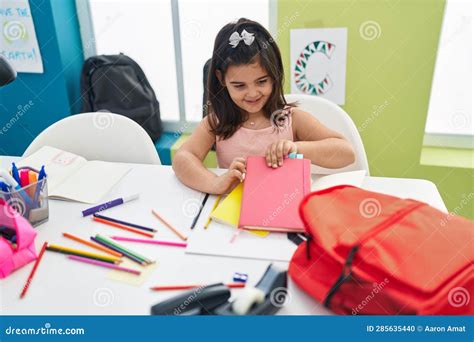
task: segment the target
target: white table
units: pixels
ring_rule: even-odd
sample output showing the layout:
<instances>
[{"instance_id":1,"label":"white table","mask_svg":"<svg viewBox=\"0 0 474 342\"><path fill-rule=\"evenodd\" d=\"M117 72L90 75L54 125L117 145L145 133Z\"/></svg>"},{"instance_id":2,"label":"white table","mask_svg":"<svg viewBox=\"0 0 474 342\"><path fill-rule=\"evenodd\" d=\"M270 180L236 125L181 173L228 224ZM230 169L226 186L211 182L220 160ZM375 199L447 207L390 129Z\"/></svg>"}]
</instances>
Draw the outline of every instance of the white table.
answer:
<instances>
[{"instance_id":1,"label":"white table","mask_svg":"<svg viewBox=\"0 0 474 342\"><path fill-rule=\"evenodd\" d=\"M64 255L49 252L45 254L26 296L22 301L19 295L32 268L33 262L12 274L7 278L0 280L0 313L7 315L148 315L152 305L179 292L151 292L148 287L155 285L198 283L203 284L231 281L234 272L248 273L250 285L256 283L268 265L269 261L206 256L185 254L184 248L137 244L127 246L159 261L153 273L143 285L139 287L108 279L109 270L68 260ZM133 164L131 172L124 177L108 196L106 200L134 193L140 193L140 199L108 210L107 215L158 228L157 239L178 240L175 235L157 221L151 214L151 208L156 209L176 226L188 233L192 218L186 213L190 198L199 199L203 195L180 184L170 166L141 165ZM36 247L40 249L44 241L81 248L78 244L62 236L62 232L69 232L86 238L97 233L108 235L129 235L81 216L81 210L91 206L77 203L50 200L50 220L39 226ZM366 177L362 188L402 197L408 197L426 202L441 210L447 210L434 183L424 180L375 177ZM304 293L290 279L288 303L279 314L298 315L331 314L326 309ZM6 167L13 158L3 157L0 161L0 166ZM204 211L209 211L215 197L210 196ZM201 215L197 225L203 225L208 215ZM280 267L288 268L288 263L279 262Z\"/></svg>"}]
</instances>

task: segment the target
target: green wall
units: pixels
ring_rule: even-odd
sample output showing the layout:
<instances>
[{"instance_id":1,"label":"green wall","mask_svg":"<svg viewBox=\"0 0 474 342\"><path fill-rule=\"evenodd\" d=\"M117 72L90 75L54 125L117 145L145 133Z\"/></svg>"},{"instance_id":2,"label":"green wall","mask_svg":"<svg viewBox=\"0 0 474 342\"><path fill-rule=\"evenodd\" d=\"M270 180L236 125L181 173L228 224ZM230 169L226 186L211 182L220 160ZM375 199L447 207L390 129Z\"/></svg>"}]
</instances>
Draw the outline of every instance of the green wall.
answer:
<instances>
[{"instance_id":1,"label":"green wall","mask_svg":"<svg viewBox=\"0 0 474 342\"><path fill-rule=\"evenodd\" d=\"M436 184L449 210L470 218L474 218L473 188L474 174L472 169L419 165L434 67L445 4L444 0L368 0L364 1L336 0L279 0L277 6L277 40L282 53L286 76L285 92L290 92L290 29L301 28L327 28L348 27L348 44L346 74L346 101L343 107L353 119L361 134L368 158L372 176L380 176L428 179ZM376 22L381 29L375 28L379 35L374 39L364 39L359 29L368 21ZM366 37L371 38L370 33L366 33Z\"/></svg>"}]
</instances>

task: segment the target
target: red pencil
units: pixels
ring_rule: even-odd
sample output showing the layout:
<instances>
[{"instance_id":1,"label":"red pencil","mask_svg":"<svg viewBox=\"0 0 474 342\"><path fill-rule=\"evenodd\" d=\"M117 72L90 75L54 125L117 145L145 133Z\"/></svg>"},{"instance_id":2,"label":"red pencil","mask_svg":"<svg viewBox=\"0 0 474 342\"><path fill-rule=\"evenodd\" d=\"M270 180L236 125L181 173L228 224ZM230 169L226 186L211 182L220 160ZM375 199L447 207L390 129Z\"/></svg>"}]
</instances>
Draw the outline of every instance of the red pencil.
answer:
<instances>
[{"instance_id":1,"label":"red pencil","mask_svg":"<svg viewBox=\"0 0 474 342\"><path fill-rule=\"evenodd\" d=\"M36 261L31 272L23 289L23 290L20 295L20 298L23 298L25 296L31 282L34 276L38 266L40 262L48 244L49 243L45 242L44 243Z\"/></svg>"},{"instance_id":2,"label":"red pencil","mask_svg":"<svg viewBox=\"0 0 474 342\"><path fill-rule=\"evenodd\" d=\"M153 291L158 291L177 290L184 290L197 288L207 286L205 285L178 285L174 286L157 286L149 288ZM224 285L230 288L241 288L245 287L246 283L229 283Z\"/></svg>"}]
</instances>

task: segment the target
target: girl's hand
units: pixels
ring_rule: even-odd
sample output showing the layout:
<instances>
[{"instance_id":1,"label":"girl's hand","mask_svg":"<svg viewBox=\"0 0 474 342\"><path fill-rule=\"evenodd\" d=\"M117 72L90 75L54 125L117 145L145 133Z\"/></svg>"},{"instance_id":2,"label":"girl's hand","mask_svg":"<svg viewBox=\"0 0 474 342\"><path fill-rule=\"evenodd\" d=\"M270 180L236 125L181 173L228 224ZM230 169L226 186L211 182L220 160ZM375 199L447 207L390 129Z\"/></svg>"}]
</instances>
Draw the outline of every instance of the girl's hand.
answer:
<instances>
[{"instance_id":1,"label":"girl's hand","mask_svg":"<svg viewBox=\"0 0 474 342\"><path fill-rule=\"evenodd\" d=\"M245 177L244 175L246 171L246 159L239 157L233 160L227 172L217 177L216 183L215 194L224 194L230 192L234 188L241 182L243 181Z\"/></svg>"},{"instance_id":2,"label":"girl's hand","mask_svg":"<svg viewBox=\"0 0 474 342\"><path fill-rule=\"evenodd\" d=\"M284 157L293 152L297 152L297 146L295 142L288 140L281 140L271 144L267 147L266 154L266 161L268 166L271 167L276 168L283 165L283 161Z\"/></svg>"}]
</instances>

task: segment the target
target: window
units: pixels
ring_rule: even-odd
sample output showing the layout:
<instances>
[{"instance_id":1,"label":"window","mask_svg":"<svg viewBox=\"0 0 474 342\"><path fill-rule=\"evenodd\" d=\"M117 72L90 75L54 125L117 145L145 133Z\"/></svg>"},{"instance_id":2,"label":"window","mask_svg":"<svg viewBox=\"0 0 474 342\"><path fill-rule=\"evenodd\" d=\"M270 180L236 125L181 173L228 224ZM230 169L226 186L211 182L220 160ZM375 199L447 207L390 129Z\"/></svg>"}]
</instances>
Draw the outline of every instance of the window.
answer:
<instances>
[{"instance_id":1,"label":"window","mask_svg":"<svg viewBox=\"0 0 474 342\"><path fill-rule=\"evenodd\" d=\"M269 29L269 7L268 0L233 0L229 1L211 0L178 0L179 8L182 56L183 67L186 121L199 121L202 117L203 77L203 67L206 61L211 58L214 44L214 40L218 32L225 24L243 17L256 21Z\"/></svg>"},{"instance_id":2,"label":"window","mask_svg":"<svg viewBox=\"0 0 474 342\"><path fill-rule=\"evenodd\" d=\"M474 133L472 115L472 2L467 0L447 0L446 5L434 74L431 93L425 133L425 145L453 147L463 147L472 148L472 137Z\"/></svg>"},{"instance_id":3,"label":"window","mask_svg":"<svg viewBox=\"0 0 474 342\"><path fill-rule=\"evenodd\" d=\"M155 92L160 104L161 115L163 120L179 120L179 112L175 58L173 36L171 8L171 0L89 0L91 17L96 54L117 54L122 52L136 61L143 70Z\"/></svg>"},{"instance_id":4,"label":"window","mask_svg":"<svg viewBox=\"0 0 474 342\"><path fill-rule=\"evenodd\" d=\"M96 45L89 50L85 47L86 57L96 54L117 54L121 52L131 57L141 66L155 91L160 104L162 119L165 123L165 128L172 127L176 129L177 125L166 125L166 121L176 121L197 122L202 118L203 75L203 65L211 57L215 37L222 26L241 17L245 17L259 22L269 29L269 0L233 0L227 1L205 0L90 0L88 2L77 1L78 10L81 26L91 25L92 29L88 34L82 26L83 42L91 41Z\"/></svg>"}]
</instances>

